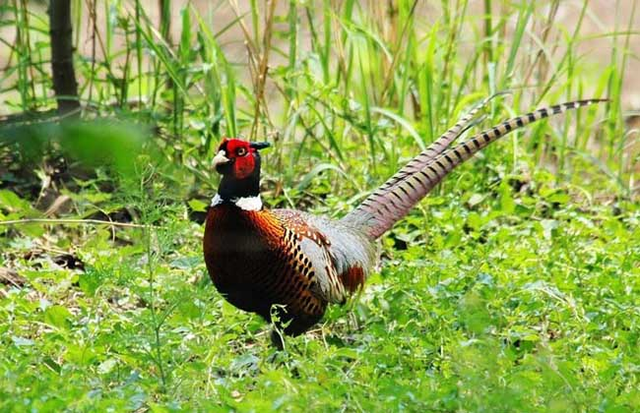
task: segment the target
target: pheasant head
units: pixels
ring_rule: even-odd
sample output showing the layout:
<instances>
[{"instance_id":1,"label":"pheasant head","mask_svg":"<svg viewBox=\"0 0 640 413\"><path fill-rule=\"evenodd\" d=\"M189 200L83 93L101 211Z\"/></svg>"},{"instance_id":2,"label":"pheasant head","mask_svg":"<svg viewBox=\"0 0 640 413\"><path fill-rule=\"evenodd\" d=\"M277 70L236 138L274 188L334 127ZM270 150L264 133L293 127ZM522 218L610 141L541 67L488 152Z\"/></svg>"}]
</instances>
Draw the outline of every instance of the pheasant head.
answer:
<instances>
[{"instance_id":1,"label":"pheasant head","mask_svg":"<svg viewBox=\"0 0 640 413\"><path fill-rule=\"evenodd\" d=\"M249 209L255 209L257 204L261 207L259 196L259 189L261 165L261 160L259 150L270 146L269 142L251 142L239 139L229 139L225 138L221 143L213 160L213 166L222 177L214 203L233 202L239 205L238 201L245 203L249 202Z\"/></svg>"}]
</instances>

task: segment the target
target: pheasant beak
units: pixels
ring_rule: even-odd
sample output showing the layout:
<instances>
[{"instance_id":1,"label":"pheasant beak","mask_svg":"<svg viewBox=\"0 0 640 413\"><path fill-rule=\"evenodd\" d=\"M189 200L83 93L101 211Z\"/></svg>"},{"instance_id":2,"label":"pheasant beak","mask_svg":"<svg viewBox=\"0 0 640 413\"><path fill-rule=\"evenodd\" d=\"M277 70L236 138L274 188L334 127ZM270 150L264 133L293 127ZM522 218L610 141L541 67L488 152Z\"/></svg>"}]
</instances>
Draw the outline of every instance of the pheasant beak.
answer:
<instances>
[{"instance_id":1,"label":"pheasant beak","mask_svg":"<svg viewBox=\"0 0 640 413\"><path fill-rule=\"evenodd\" d=\"M266 142L252 142L250 143L250 147L255 149L258 150L259 150L270 147L271 145L270 143L265 141Z\"/></svg>"},{"instance_id":2,"label":"pheasant beak","mask_svg":"<svg viewBox=\"0 0 640 413\"><path fill-rule=\"evenodd\" d=\"M218 167L227 163L231 160L230 159L226 157L226 153L224 150L220 150L215 156L212 161L214 168L218 169Z\"/></svg>"}]
</instances>

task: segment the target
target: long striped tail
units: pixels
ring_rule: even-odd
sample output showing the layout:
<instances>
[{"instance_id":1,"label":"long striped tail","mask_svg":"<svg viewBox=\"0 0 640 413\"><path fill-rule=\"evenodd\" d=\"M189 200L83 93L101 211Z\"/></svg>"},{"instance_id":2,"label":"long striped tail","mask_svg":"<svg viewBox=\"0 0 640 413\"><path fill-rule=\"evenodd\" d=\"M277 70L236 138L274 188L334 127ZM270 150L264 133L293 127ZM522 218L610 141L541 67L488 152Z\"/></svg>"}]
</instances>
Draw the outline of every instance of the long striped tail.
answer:
<instances>
[{"instance_id":1,"label":"long striped tail","mask_svg":"<svg viewBox=\"0 0 640 413\"><path fill-rule=\"evenodd\" d=\"M478 113L493 99L510 92L498 92L482 100L454 125L433 142L423 151L412 159L379 187L379 188L367 198L371 198L384 193L398 182L421 169L449 147L454 140L475 124L475 120ZM367 202L366 199L361 206Z\"/></svg>"},{"instance_id":2,"label":"long striped tail","mask_svg":"<svg viewBox=\"0 0 640 413\"><path fill-rule=\"evenodd\" d=\"M407 165L401 171L405 171L402 176L397 177L400 172L396 174L367 198L355 209L342 219L347 223L362 227L367 235L373 239L377 238L390 229L396 222L402 218L446 176L456 167L472 157L476 153L498 139L517 129L547 117L560 114L572 109L608 101L603 99L589 99L569 102L547 108L539 109L533 112L507 120L499 125L484 131L449 149L445 145L439 153L424 162L414 162L415 158Z\"/></svg>"}]
</instances>

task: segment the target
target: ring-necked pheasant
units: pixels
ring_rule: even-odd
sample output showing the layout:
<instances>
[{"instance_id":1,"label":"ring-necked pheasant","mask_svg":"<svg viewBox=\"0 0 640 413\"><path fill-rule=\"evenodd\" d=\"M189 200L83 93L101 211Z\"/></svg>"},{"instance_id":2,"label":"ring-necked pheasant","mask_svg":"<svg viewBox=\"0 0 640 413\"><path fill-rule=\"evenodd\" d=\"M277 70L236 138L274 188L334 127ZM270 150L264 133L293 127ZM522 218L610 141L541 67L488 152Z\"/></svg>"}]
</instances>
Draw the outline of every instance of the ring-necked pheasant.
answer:
<instances>
[{"instance_id":1,"label":"ring-necked pheasant","mask_svg":"<svg viewBox=\"0 0 640 413\"><path fill-rule=\"evenodd\" d=\"M355 209L338 221L295 210L280 209L270 210L263 207L259 189L261 162L259 150L269 146L266 142L249 142L238 139L224 139L213 161L214 167L222 176L218 192L213 199L207 217L203 244L206 266L215 286L231 304L243 310L259 314L269 322L272 317L272 308L276 309L279 321L285 333L292 335L303 333L320 320L329 303L344 303L348 296L362 287L376 260L374 242L400 219L454 168L494 141L516 129L549 116L603 101L599 100L574 101L539 110L508 120L453 147L448 146L470 126L481 107L488 102L488 98L400 170L369 196Z\"/></svg>"}]
</instances>

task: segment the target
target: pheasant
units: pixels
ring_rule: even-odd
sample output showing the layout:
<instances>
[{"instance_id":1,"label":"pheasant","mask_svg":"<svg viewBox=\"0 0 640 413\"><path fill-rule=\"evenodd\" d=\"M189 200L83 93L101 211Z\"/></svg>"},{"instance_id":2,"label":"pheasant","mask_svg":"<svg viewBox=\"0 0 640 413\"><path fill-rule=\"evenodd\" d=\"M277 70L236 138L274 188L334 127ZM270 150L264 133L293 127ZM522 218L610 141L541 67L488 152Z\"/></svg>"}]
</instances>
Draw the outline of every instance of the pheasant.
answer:
<instances>
[{"instance_id":1,"label":"pheasant","mask_svg":"<svg viewBox=\"0 0 640 413\"><path fill-rule=\"evenodd\" d=\"M483 148L514 130L541 119L573 109L605 101L597 99L574 101L542 109L507 120L452 147L451 143L473 124L478 112L493 96L486 99L372 193L358 206L341 219L334 220L300 211L287 209L268 209L263 206L259 188L261 168L260 150L271 145L266 142L250 142L239 139L223 139L213 160L213 166L222 176L218 191L212 200L206 219L203 247L207 270L216 288L232 304L240 309L258 314L270 323L273 318L279 330L289 335L298 335L306 331L321 319L329 303L343 303L363 286L376 261L375 241L401 219L451 171Z\"/></svg>"}]
</instances>

